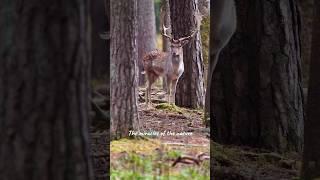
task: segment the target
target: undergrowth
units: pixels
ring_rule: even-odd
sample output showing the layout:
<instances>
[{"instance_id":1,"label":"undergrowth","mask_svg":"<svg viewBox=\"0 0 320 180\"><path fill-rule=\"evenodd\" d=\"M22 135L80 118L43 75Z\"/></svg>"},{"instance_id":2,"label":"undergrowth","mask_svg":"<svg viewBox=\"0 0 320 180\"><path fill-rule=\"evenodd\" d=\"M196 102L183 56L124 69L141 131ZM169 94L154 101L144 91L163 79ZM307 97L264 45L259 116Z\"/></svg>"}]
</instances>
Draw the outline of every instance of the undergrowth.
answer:
<instances>
[{"instance_id":1,"label":"undergrowth","mask_svg":"<svg viewBox=\"0 0 320 180\"><path fill-rule=\"evenodd\" d=\"M185 154L187 150L169 147L162 144L159 141L151 139L147 140L138 140L122 139L117 141L112 141L111 146L111 158L113 158L110 169L111 175L111 180L172 180L189 179L204 180L208 180L210 175L209 173L210 169L209 165L209 161L203 161L199 166L194 164L191 165L181 164L180 163L173 167L172 166L173 162L179 157Z\"/></svg>"}]
</instances>

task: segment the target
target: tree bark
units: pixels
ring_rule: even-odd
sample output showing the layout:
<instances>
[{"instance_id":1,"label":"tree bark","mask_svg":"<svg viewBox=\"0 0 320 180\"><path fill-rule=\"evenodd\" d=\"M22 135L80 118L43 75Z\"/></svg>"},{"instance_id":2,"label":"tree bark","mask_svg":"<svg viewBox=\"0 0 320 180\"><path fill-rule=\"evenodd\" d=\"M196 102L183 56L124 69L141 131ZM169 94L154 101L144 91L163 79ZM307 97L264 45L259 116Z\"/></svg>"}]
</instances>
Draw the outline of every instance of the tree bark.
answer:
<instances>
[{"instance_id":1,"label":"tree bark","mask_svg":"<svg viewBox=\"0 0 320 180\"><path fill-rule=\"evenodd\" d=\"M154 6L154 2L151 0L139 0L138 3L138 36L137 40L138 44L138 59L139 75L138 73L139 79L139 85L142 86L145 84L145 75L141 73L144 71L142 61L143 57L146 53L156 49L156 30Z\"/></svg>"},{"instance_id":2,"label":"tree bark","mask_svg":"<svg viewBox=\"0 0 320 180\"><path fill-rule=\"evenodd\" d=\"M171 26L170 13L170 9L169 0L162 0L161 3L161 8L160 15L161 17L160 21L161 27L159 28L163 31L162 26L163 24L166 28L170 28L167 30L167 34L171 34ZM167 38L163 36L162 35L162 39L163 47L162 47L164 52L170 52L171 50L170 44L170 40ZM162 83L163 81L162 87L163 85L163 90L167 91L167 85L166 78L164 77L162 77Z\"/></svg>"},{"instance_id":3,"label":"tree bark","mask_svg":"<svg viewBox=\"0 0 320 180\"><path fill-rule=\"evenodd\" d=\"M135 0L111 0L111 77L111 139L116 139L129 136L129 130L138 130L139 125L139 121L137 107L137 77L136 73L138 73L137 65L138 57L136 38L137 38L137 4Z\"/></svg>"},{"instance_id":4,"label":"tree bark","mask_svg":"<svg viewBox=\"0 0 320 180\"><path fill-rule=\"evenodd\" d=\"M203 107L204 103L204 79L203 70L204 72L202 53L200 30L198 24L197 17L199 13L197 0L170 0L170 13L172 25L172 30L174 38L177 39L185 36L189 36L193 30L199 30L196 34L184 48L183 55L184 61L184 65L185 69L183 74L179 80L177 87L176 96L176 104L180 106L192 108L199 108Z\"/></svg>"},{"instance_id":5,"label":"tree bark","mask_svg":"<svg viewBox=\"0 0 320 180\"><path fill-rule=\"evenodd\" d=\"M312 27L313 11L314 5L313 7L314 0L299 0L299 3L301 11L301 16L302 22L301 26L303 27L301 30L301 47L302 65L303 79L303 83L304 87L307 87L310 73L309 71L311 55ZM304 98L307 99L307 97Z\"/></svg>"},{"instance_id":6,"label":"tree bark","mask_svg":"<svg viewBox=\"0 0 320 180\"><path fill-rule=\"evenodd\" d=\"M300 17L296 0L268 1L262 1L244 0L242 1L237 1L238 24L237 31L230 43L223 51L220 57L214 76L211 88L211 117L214 117L212 130L214 135L215 140L221 143L232 143L244 145L261 147L278 151L301 151L302 147L303 127L303 121L304 117L303 110L302 78L301 77Z\"/></svg>"},{"instance_id":7,"label":"tree bark","mask_svg":"<svg viewBox=\"0 0 320 180\"><path fill-rule=\"evenodd\" d=\"M90 41L88 1L84 0L52 1L35 0L31 1L12 1L1 1L0 14L0 107L0 177L4 180L23 180L27 179L40 180L68 180L72 179L83 180L92 179L93 174L89 154L88 125L89 99L90 91L89 87L90 73Z\"/></svg>"},{"instance_id":8,"label":"tree bark","mask_svg":"<svg viewBox=\"0 0 320 180\"><path fill-rule=\"evenodd\" d=\"M106 27L108 35L109 35L109 39L106 40L106 47L105 52L106 50L106 56L108 57L104 58L107 60L105 62L107 63L106 78L107 76L106 81L107 87L110 87L110 38L111 40L110 35L110 10L111 12L110 5L110 0L104 0L105 2L105 8L106 20L107 24L106 22L107 27ZM107 97L110 97L110 88L109 91L107 93Z\"/></svg>"},{"instance_id":9,"label":"tree bark","mask_svg":"<svg viewBox=\"0 0 320 180\"><path fill-rule=\"evenodd\" d=\"M166 28L170 28L170 29L167 30L167 34L171 34L171 25L170 14L170 9L169 0L162 0L161 3L161 17L160 22L161 20L161 27L160 27L162 30L162 26L163 24ZM162 35L163 45L163 51L165 52L169 52L171 48L170 47L170 40L167 38L163 36Z\"/></svg>"},{"instance_id":10,"label":"tree bark","mask_svg":"<svg viewBox=\"0 0 320 180\"><path fill-rule=\"evenodd\" d=\"M92 0L90 1L91 9L91 20L92 26L91 30L92 50L92 77L96 79L101 79L106 80L109 74L109 67L108 67L110 63L108 61L110 54L108 44L110 43L109 40L101 39L100 35L105 33L108 31L109 27L109 18L107 17L106 10L105 8L106 4L105 0Z\"/></svg>"},{"instance_id":11,"label":"tree bark","mask_svg":"<svg viewBox=\"0 0 320 180\"><path fill-rule=\"evenodd\" d=\"M302 174L304 179L306 180L320 178L320 143L319 139L320 135L320 123L319 119L320 115L320 82L319 75L320 61L319 57L320 47L320 30L319 32L320 24L320 1L314 1L314 10L312 42L311 62L310 71L309 91L308 96L307 115L307 119L305 122L304 150L303 159L303 170Z\"/></svg>"}]
</instances>

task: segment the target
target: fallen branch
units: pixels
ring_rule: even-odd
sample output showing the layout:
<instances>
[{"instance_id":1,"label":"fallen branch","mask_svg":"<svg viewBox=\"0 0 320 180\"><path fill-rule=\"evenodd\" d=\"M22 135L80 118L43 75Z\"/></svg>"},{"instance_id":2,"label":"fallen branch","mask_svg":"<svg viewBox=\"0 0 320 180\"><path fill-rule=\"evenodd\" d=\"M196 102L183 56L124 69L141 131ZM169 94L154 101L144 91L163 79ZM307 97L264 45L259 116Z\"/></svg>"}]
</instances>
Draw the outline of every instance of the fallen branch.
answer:
<instances>
[{"instance_id":1,"label":"fallen branch","mask_svg":"<svg viewBox=\"0 0 320 180\"><path fill-rule=\"evenodd\" d=\"M201 153L199 154L195 157L187 156L180 156L176 159L172 165L173 168L175 165L179 163L188 164L195 164L199 166L201 162L205 160L209 160L211 158L205 153Z\"/></svg>"}]
</instances>

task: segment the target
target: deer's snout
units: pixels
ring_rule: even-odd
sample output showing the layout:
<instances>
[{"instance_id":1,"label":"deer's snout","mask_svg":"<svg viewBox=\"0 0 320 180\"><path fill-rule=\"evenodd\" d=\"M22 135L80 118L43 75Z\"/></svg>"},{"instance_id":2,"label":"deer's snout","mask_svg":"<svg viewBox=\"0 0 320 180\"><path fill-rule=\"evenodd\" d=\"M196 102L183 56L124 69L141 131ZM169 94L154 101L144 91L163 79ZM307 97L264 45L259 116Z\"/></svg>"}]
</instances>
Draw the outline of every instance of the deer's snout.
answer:
<instances>
[{"instance_id":1,"label":"deer's snout","mask_svg":"<svg viewBox=\"0 0 320 180\"><path fill-rule=\"evenodd\" d=\"M173 52L173 56L179 56L179 53L175 52Z\"/></svg>"},{"instance_id":2,"label":"deer's snout","mask_svg":"<svg viewBox=\"0 0 320 180\"><path fill-rule=\"evenodd\" d=\"M172 55L175 56L179 56L180 54L181 53L177 50L173 50Z\"/></svg>"}]
</instances>

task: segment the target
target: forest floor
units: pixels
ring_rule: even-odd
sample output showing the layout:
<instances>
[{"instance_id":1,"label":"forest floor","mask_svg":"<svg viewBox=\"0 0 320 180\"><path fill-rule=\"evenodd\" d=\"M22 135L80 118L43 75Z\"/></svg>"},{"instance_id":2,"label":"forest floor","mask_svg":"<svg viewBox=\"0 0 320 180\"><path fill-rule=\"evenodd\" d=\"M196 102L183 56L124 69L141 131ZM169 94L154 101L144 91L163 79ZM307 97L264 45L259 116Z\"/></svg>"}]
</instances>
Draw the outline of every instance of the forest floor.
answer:
<instances>
[{"instance_id":1,"label":"forest floor","mask_svg":"<svg viewBox=\"0 0 320 180\"><path fill-rule=\"evenodd\" d=\"M202 124L203 111L199 109L190 109L182 108L166 103L166 96L164 92L157 88L153 89L152 94L152 105L147 108L144 102L144 87L139 90L139 104L140 130L142 134L138 135L134 138L112 141L110 146L111 154L110 158L111 166L111 179L195 179L202 180L209 179L210 175L209 154L210 149L209 142L210 131ZM280 154L264 150L230 145L221 145L213 142L213 156L214 172L213 177L218 180L287 180L298 179L298 170L301 165L300 156L294 153Z\"/></svg>"}]
</instances>

